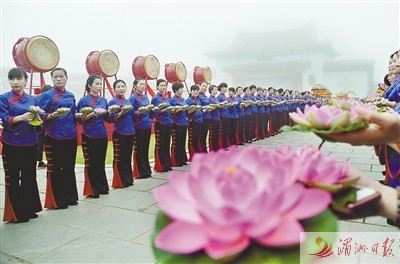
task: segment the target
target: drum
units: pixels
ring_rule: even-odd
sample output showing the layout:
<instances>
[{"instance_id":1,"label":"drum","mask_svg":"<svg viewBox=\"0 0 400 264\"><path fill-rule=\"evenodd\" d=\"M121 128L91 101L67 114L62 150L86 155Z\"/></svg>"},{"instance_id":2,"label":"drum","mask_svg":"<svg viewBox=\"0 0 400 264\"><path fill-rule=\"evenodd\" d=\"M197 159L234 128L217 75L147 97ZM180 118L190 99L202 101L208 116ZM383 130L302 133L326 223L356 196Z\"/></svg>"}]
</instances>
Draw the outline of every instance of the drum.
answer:
<instances>
[{"instance_id":1,"label":"drum","mask_svg":"<svg viewBox=\"0 0 400 264\"><path fill-rule=\"evenodd\" d=\"M109 50L105 50L101 52L95 51L90 52L86 59L86 67L88 74L92 75L93 74L98 75L104 77L110 77L116 75L119 69L119 60L117 56L113 51Z\"/></svg>"},{"instance_id":2,"label":"drum","mask_svg":"<svg viewBox=\"0 0 400 264\"><path fill-rule=\"evenodd\" d=\"M60 57L58 48L54 42L47 37L38 35L30 38L24 37L21 38L14 44L12 53L14 61L17 66L22 68L28 72L41 72L43 73L51 70L55 68L59 61Z\"/></svg>"},{"instance_id":3,"label":"drum","mask_svg":"<svg viewBox=\"0 0 400 264\"><path fill-rule=\"evenodd\" d=\"M177 62L176 64L174 63L169 63L165 65L165 77L167 81L171 83L176 82L184 82L186 79L187 75L187 71L185 65L181 62Z\"/></svg>"},{"instance_id":4,"label":"drum","mask_svg":"<svg viewBox=\"0 0 400 264\"><path fill-rule=\"evenodd\" d=\"M210 84L212 79L212 76L211 69L208 67L207 66L203 68L198 66L194 67L193 78L195 84L199 84L204 81L208 84Z\"/></svg>"},{"instance_id":5,"label":"drum","mask_svg":"<svg viewBox=\"0 0 400 264\"><path fill-rule=\"evenodd\" d=\"M160 70L160 66L159 62L156 57L152 55L149 55L145 57L139 56L135 58L132 64L132 71L135 78L151 79L155 79L159 76Z\"/></svg>"}]
</instances>

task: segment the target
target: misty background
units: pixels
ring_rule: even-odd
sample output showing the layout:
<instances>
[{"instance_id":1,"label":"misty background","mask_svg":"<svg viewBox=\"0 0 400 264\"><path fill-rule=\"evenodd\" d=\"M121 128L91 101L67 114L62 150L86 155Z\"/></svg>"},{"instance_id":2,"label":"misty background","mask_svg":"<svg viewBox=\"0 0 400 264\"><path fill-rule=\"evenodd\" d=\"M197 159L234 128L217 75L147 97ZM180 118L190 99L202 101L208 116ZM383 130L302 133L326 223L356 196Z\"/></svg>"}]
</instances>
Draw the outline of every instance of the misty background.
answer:
<instances>
[{"instance_id":1,"label":"misty background","mask_svg":"<svg viewBox=\"0 0 400 264\"><path fill-rule=\"evenodd\" d=\"M211 67L213 85L224 81L230 86L246 86L254 84L265 88L271 86L303 91L308 90L316 83L323 83L335 94L343 91L350 92L351 96L363 97L375 91L386 73L389 56L399 48L400 8L399 1L205 1L39 1L9 1L1 0L1 93L10 90L7 78L8 70L15 66L12 56L12 48L19 38L40 35L50 38L58 47L60 54L58 66L67 69L69 77L67 89L75 93L77 100L82 97L87 76L85 61L91 51L112 50L118 57L120 65L117 77L126 81L130 89L134 78L132 71L132 62L138 56L154 55L160 63L160 78L164 78L164 64L182 62L186 65L188 86L193 85L193 67ZM40 84L39 75L35 74L33 80L34 87ZM44 74L46 83L52 84L49 71ZM155 89L155 80L150 80L149 85ZM114 81L114 77L109 77L110 84Z\"/></svg>"}]
</instances>

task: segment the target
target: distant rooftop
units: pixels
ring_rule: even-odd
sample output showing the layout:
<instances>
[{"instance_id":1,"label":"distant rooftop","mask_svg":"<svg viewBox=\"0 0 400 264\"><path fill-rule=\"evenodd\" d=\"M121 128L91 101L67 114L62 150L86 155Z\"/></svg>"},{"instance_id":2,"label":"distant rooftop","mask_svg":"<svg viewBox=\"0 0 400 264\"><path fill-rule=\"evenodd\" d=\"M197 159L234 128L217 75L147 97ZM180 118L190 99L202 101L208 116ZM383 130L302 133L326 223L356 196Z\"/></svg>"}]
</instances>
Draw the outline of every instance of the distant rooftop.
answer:
<instances>
[{"instance_id":1,"label":"distant rooftop","mask_svg":"<svg viewBox=\"0 0 400 264\"><path fill-rule=\"evenodd\" d=\"M229 60L233 57L236 59L254 57L260 60L267 60L274 56L302 54L314 54L319 52L323 53L331 59L339 55L332 47L331 42L327 41L318 41L316 35L314 24L311 22L302 26L285 30L261 32L248 32L239 30L230 46L224 50L207 52L205 55L218 60Z\"/></svg>"}]
</instances>

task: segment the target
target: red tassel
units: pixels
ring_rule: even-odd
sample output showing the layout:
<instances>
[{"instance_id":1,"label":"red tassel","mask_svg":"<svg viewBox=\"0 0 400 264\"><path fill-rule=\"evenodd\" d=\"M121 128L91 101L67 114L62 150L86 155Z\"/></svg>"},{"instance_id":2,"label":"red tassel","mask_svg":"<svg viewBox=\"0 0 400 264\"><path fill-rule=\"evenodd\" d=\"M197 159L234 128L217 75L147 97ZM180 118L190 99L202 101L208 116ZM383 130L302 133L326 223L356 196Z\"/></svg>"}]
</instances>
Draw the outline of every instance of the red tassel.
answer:
<instances>
[{"instance_id":1,"label":"red tassel","mask_svg":"<svg viewBox=\"0 0 400 264\"><path fill-rule=\"evenodd\" d=\"M51 176L51 172L49 171L47 171L47 175L46 192L45 203L44 207L47 208L58 208L58 206L55 200L52 190Z\"/></svg>"},{"instance_id":2,"label":"red tassel","mask_svg":"<svg viewBox=\"0 0 400 264\"><path fill-rule=\"evenodd\" d=\"M119 162L115 161L113 167L113 176L112 187L115 188L122 188L124 187L122 183L118 168L118 163Z\"/></svg>"},{"instance_id":3,"label":"red tassel","mask_svg":"<svg viewBox=\"0 0 400 264\"><path fill-rule=\"evenodd\" d=\"M155 155L154 170L160 172L162 172L162 168L161 163L159 157L158 151L156 148Z\"/></svg>"},{"instance_id":4,"label":"red tassel","mask_svg":"<svg viewBox=\"0 0 400 264\"><path fill-rule=\"evenodd\" d=\"M3 221L18 221L18 220L14 212L14 210L11 201L9 197L7 188L6 187L5 194L5 203L4 210Z\"/></svg>"},{"instance_id":5,"label":"red tassel","mask_svg":"<svg viewBox=\"0 0 400 264\"><path fill-rule=\"evenodd\" d=\"M137 156L136 151L134 151L133 160L134 165L133 168L133 175L132 175L134 179L140 178L140 177L137 164Z\"/></svg>"}]
</instances>

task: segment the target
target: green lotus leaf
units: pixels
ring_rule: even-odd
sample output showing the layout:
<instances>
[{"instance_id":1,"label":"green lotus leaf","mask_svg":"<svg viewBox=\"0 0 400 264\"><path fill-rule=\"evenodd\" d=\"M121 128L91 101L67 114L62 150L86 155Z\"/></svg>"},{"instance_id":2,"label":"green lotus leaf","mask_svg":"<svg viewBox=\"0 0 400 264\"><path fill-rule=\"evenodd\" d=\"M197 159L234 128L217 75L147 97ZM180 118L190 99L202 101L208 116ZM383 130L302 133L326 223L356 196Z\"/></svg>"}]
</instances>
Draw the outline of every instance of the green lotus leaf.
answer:
<instances>
[{"instance_id":1,"label":"green lotus leaf","mask_svg":"<svg viewBox=\"0 0 400 264\"><path fill-rule=\"evenodd\" d=\"M346 126L345 127L338 125L333 126L327 129L322 129L310 128L300 125L296 125L292 127L288 126L283 126L280 130L284 132L294 131L305 132L312 132L316 134L322 138L324 134L332 134L339 133L356 131L357 130L368 127L368 122L364 120L357 122L351 122Z\"/></svg>"},{"instance_id":2,"label":"green lotus leaf","mask_svg":"<svg viewBox=\"0 0 400 264\"><path fill-rule=\"evenodd\" d=\"M29 123L30 125L35 126L39 126L44 122L40 119L35 119L31 121L29 121Z\"/></svg>"}]
</instances>

